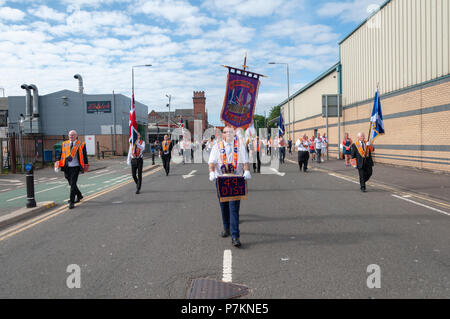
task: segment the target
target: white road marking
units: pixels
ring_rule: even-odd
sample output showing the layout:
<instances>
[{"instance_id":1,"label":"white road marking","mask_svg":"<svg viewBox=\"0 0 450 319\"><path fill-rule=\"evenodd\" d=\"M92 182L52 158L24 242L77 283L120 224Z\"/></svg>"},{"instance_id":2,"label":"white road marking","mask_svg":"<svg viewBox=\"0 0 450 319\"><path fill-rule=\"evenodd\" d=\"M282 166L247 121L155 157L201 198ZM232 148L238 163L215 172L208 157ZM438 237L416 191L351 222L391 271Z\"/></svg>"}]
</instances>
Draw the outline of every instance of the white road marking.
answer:
<instances>
[{"instance_id":1,"label":"white road marking","mask_svg":"<svg viewBox=\"0 0 450 319\"><path fill-rule=\"evenodd\" d=\"M22 183L22 181L18 180L8 179L5 179L1 180L1 182L16 183Z\"/></svg>"},{"instance_id":2,"label":"white road marking","mask_svg":"<svg viewBox=\"0 0 450 319\"><path fill-rule=\"evenodd\" d=\"M222 281L227 282L232 282L232 255L231 250L226 250L224 251L223 262L223 277Z\"/></svg>"},{"instance_id":3,"label":"white road marking","mask_svg":"<svg viewBox=\"0 0 450 319\"><path fill-rule=\"evenodd\" d=\"M450 216L450 213L434 208L423 204L409 199L407 198L392 194L393 197L409 202L429 209L446 215L449 216Z\"/></svg>"},{"instance_id":4,"label":"white road marking","mask_svg":"<svg viewBox=\"0 0 450 319\"><path fill-rule=\"evenodd\" d=\"M187 175L183 175L183 177L182 175L183 179L189 178L195 176L192 174L194 174L198 171L194 170L192 171Z\"/></svg>"},{"instance_id":5,"label":"white road marking","mask_svg":"<svg viewBox=\"0 0 450 319\"><path fill-rule=\"evenodd\" d=\"M333 176L347 181L357 184L358 184L360 183L349 178L341 177L343 176L336 175L332 173L329 173L330 176Z\"/></svg>"},{"instance_id":6,"label":"white road marking","mask_svg":"<svg viewBox=\"0 0 450 319\"><path fill-rule=\"evenodd\" d=\"M0 190L0 192L5 192L9 190L11 190L11 188L6 188L8 189Z\"/></svg>"},{"instance_id":7,"label":"white road marking","mask_svg":"<svg viewBox=\"0 0 450 319\"><path fill-rule=\"evenodd\" d=\"M106 175L111 174L116 172L115 169L114 171L106 172L102 174L98 174L94 176L88 177L88 179L91 179Z\"/></svg>"},{"instance_id":8,"label":"white road marking","mask_svg":"<svg viewBox=\"0 0 450 319\"><path fill-rule=\"evenodd\" d=\"M34 193L36 194L48 191L53 189L58 188L64 185L60 185L55 187L54 187L47 189L45 189ZM22 198L24 198L28 195L23 195L18 197L17 197L7 200L8 202L11 201L16 200Z\"/></svg>"}]
</instances>

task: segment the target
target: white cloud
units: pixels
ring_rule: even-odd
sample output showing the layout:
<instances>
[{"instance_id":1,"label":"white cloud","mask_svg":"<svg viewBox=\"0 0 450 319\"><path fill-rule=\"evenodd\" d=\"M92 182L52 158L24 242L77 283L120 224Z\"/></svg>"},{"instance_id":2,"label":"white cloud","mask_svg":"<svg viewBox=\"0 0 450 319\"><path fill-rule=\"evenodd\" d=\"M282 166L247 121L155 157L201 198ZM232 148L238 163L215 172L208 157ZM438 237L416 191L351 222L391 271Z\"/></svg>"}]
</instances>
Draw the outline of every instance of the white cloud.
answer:
<instances>
[{"instance_id":1,"label":"white cloud","mask_svg":"<svg viewBox=\"0 0 450 319\"><path fill-rule=\"evenodd\" d=\"M164 19L179 26L180 27L176 30L178 35L202 35L202 27L208 25L217 23L217 21L201 13L199 9L186 1L176 0L168 0L164 1L160 0L146 0L139 2L134 11L135 12L139 12L151 16Z\"/></svg>"},{"instance_id":2,"label":"white cloud","mask_svg":"<svg viewBox=\"0 0 450 319\"><path fill-rule=\"evenodd\" d=\"M1 7L0 10L0 20L15 21L20 21L25 17L25 13L20 10L8 7Z\"/></svg>"},{"instance_id":3,"label":"white cloud","mask_svg":"<svg viewBox=\"0 0 450 319\"><path fill-rule=\"evenodd\" d=\"M371 13L373 9L374 5L380 5L386 1L384 0L352 0L354 1L338 2L329 2L320 7L316 14L322 17L338 17L344 22L360 22L367 18Z\"/></svg>"},{"instance_id":4,"label":"white cloud","mask_svg":"<svg viewBox=\"0 0 450 319\"><path fill-rule=\"evenodd\" d=\"M28 10L28 13L38 17L45 20L52 20L60 22L64 22L66 15L51 8L44 5L41 5L40 7L34 8Z\"/></svg>"},{"instance_id":5,"label":"white cloud","mask_svg":"<svg viewBox=\"0 0 450 319\"><path fill-rule=\"evenodd\" d=\"M306 24L302 24L295 20L282 20L273 24L266 26L264 33L265 37L289 37L293 40L297 42L301 42L324 43L335 41L339 38L339 34L333 32L332 28L328 26L320 24L310 25Z\"/></svg>"}]
</instances>

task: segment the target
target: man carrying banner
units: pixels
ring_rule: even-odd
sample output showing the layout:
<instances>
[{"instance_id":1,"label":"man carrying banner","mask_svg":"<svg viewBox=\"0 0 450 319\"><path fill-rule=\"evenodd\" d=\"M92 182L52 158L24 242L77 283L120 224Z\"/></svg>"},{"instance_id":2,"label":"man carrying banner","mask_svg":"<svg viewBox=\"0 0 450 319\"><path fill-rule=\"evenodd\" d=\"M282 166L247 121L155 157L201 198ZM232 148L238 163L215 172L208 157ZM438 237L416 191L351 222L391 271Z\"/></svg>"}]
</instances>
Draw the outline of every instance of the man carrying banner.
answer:
<instances>
[{"instance_id":1,"label":"man carrying banner","mask_svg":"<svg viewBox=\"0 0 450 319\"><path fill-rule=\"evenodd\" d=\"M132 176L136 184L136 194L139 194L140 192L142 181L143 159L143 155L145 148L145 142L139 137L141 137L139 133L137 133L137 139L134 145L130 144L127 160L127 165L131 164L132 172Z\"/></svg>"},{"instance_id":2,"label":"man carrying banner","mask_svg":"<svg viewBox=\"0 0 450 319\"><path fill-rule=\"evenodd\" d=\"M251 178L249 167L249 159L245 144L236 135L233 126L225 126L223 133L223 139L213 146L208 162L209 166L209 181L215 181L219 177L226 175L243 176L246 181ZM231 234L233 247L241 247L239 225L239 218L240 200L231 200L233 201L219 202L222 214L223 230L221 234L222 237L227 237Z\"/></svg>"},{"instance_id":3,"label":"man carrying banner","mask_svg":"<svg viewBox=\"0 0 450 319\"><path fill-rule=\"evenodd\" d=\"M160 151L160 155L162 159L164 168L167 176L169 175L170 169L171 154L173 146L173 144L171 140L170 142L168 135L164 135L164 139L162 142Z\"/></svg>"},{"instance_id":4,"label":"man carrying banner","mask_svg":"<svg viewBox=\"0 0 450 319\"><path fill-rule=\"evenodd\" d=\"M76 130L71 130L69 133L69 141L63 141L62 148L61 157L59 161L55 163L55 168L61 168L70 186L70 190L69 209L74 209L74 203L79 202L83 197L77 186L78 177L80 172L87 172L89 168L86 147L85 143L78 140L78 136ZM75 195L77 198L75 201Z\"/></svg>"}]
</instances>

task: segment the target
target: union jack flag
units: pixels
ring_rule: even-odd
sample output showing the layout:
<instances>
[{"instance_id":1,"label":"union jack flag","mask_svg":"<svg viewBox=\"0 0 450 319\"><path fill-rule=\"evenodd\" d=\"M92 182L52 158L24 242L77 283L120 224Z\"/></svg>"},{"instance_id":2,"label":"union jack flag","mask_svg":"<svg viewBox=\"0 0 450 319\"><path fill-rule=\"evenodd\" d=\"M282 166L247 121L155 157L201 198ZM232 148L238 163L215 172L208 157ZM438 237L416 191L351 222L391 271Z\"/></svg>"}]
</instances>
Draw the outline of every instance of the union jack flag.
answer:
<instances>
[{"instance_id":1,"label":"union jack flag","mask_svg":"<svg viewBox=\"0 0 450 319\"><path fill-rule=\"evenodd\" d=\"M135 105L134 92L132 95L132 103L130 112L129 127L129 143L134 146L137 140L137 133L138 135L137 126L135 109Z\"/></svg>"}]
</instances>

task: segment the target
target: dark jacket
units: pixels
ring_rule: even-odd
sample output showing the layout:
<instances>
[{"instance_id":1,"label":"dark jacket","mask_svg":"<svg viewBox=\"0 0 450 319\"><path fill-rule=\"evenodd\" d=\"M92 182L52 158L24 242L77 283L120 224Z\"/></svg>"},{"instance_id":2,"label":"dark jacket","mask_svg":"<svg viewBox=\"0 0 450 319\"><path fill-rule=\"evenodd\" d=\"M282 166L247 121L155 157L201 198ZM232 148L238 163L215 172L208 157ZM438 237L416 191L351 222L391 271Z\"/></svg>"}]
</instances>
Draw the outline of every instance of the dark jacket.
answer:
<instances>
[{"instance_id":1,"label":"dark jacket","mask_svg":"<svg viewBox=\"0 0 450 319\"><path fill-rule=\"evenodd\" d=\"M160 145L159 151L160 149L161 156L167 157L171 157L171 153L174 145L174 142L172 141L170 141L169 150L168 148L169 154L165 155L163 150L163 146L164 140L163 140Z\"/></svg>"},{"instance_id":2,"label":"dark jacket","mask_svg":"<svg viewBox=\"0 0 450 319\"><path fill-rule=\"evenodd\" d=\"M87 163L88 165L88 158L86 149L86 145L85 143L82 149L84 161L85 166ZM60 170L64 172L68 166L68 160L66 159L64 167L60 168L62 169ZM75 156L78 160L79 163L80 161L79 156L79 152L77 151ZM80 172L83 172L83 170L80 162ZM60 157L61 159L61 154Z\"/></svg>"},{"instance_id":3,"label":"dark jacket","mask_svg":"<svg viewBox=\"0 0 450 319\"><path fill-rule=\"evenodd\" d=\"M357 168L361 169L362 168L366 166L374 166L373 160L372 157L372 153L374 149L373 145L370 145L368 150L367 155L365 158L361 156L355 144L353 143L351 147L351 155L352 159L356 158L357 162Z\"/></svg>"}]
</instances>

